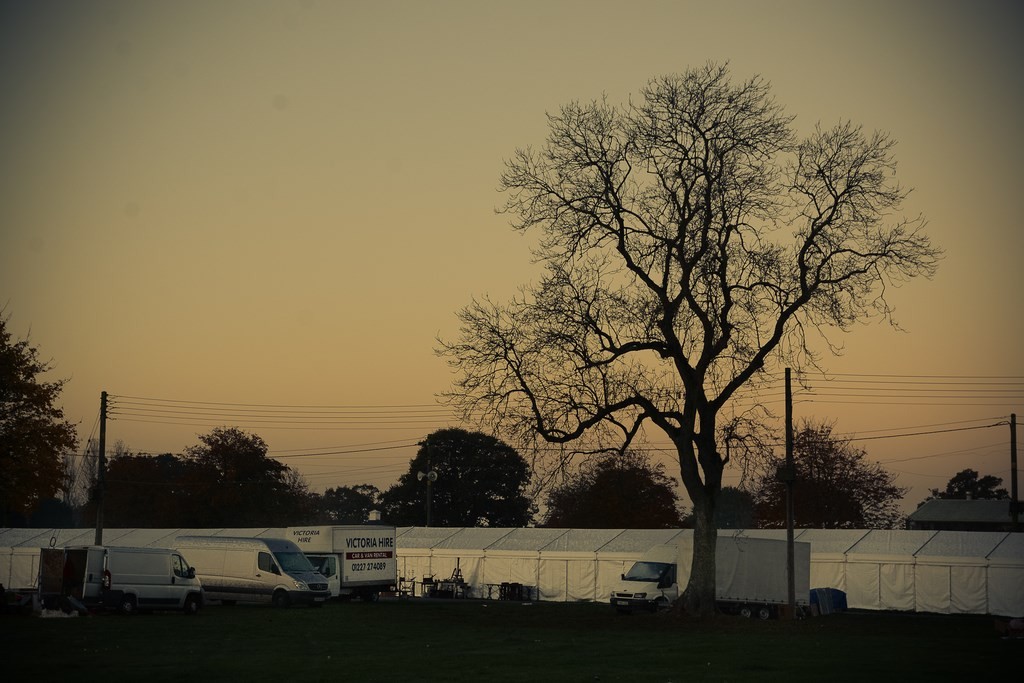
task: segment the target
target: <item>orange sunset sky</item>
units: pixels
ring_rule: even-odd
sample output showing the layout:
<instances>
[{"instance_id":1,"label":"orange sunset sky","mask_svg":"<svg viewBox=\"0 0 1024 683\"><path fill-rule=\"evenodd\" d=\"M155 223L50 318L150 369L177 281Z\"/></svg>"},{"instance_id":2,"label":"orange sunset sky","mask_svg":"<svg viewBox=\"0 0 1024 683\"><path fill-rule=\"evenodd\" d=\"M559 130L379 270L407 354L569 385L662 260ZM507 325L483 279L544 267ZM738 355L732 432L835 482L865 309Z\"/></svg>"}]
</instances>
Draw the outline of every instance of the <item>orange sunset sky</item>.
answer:
<instances>
[{"instance_id":1,"label":"orange sunset sky","mask_svg":"<svg viewBox=\"0 0 1024 683\"><path fill-rule=\"evenodd\" d=\"M547 113L572 100L625 101L651 78L713 61L728 61L737 80L761 74L802 131L848 119L898 139L899 180L912 189L904 213L927 215L929 235L947 252L935 279L913 281L891 294L902 331L871 322L844 336L845 354L824 364L843 381L815 395L798 394L795 417L835 420L837 433L867 440L854 442L911 488L904 505L909 510L962 468L1009 479L1009 427L993 425L1024 411L1021 184L1024 41L1021 2L873 1L423 1L363 2L315 0L0 2L0 298L15 337L29 337L56 366L52 376L69 378L61 403L84 441L95 434L101 390L114 396L106 439L146 453L179 452L217 425L239 425L265 438L272 454L302 472L313 490L367 482L386 488L403 472L425 434L455 422L434 397L451 386L450 370L434 353L437 337L453 337L457 310L477 294L503 300L538 273L530 254L531 238L512 233L496 190L503 163L518 147L543 143Z\"/></svg>"}]
</instances>

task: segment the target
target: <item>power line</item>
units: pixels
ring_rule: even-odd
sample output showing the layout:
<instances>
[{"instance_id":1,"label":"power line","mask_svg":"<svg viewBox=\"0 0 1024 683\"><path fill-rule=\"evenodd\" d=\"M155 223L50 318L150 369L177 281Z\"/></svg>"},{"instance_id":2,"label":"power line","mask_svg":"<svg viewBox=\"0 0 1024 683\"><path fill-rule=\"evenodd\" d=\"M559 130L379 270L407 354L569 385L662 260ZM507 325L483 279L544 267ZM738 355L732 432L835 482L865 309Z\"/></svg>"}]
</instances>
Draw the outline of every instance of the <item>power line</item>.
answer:
<instances>
[{"instance_id":1,"label":"power line","mask_svg":"<svg viewBox=\"0 0 1024 683\"><path fill-rule=\"evenodd\" d=\"M110 394L110 397L116 399L130 399L138 401L146 401L173 404L188 404L210 406L220 406L281 409L301 409L305 410L326 409L340 410L349 409L393 409L416 408L428 408L439 407L438 404L385 404L375 405L359 404L337 405L265 404L238 403L185 400L117 395Z\"/></svg>"},{"instance_id":2,"label":"power line","mask_svg":"<svg viewBox=\"0 0 1024 683\"><path fill-rule=\"evenodd\" d=\"M292 458L306 458L333 455L344 455L360 453L385 451L390 450L406 449L418 445L418 443L414 442L412 443L393 446L383 446L371 448L353 449L319 453L303 454L285 454L281 455L267 454L275 459Z\"/></svg>"},{"instance_id":3,"label":"power line","mask_svg":"<svg viewBox=\"0 0 1024 683\"><path fill-rule=\"evenodd\" d=\"M905 433L880 436L860 437L853 437L844 439L848 441L861 441L886 439L928 435L946 433L969 431L992 428L999 426L1003 426L1007 423L994 423L994 424L938 430Z\"/></svg>"}]
</instances>

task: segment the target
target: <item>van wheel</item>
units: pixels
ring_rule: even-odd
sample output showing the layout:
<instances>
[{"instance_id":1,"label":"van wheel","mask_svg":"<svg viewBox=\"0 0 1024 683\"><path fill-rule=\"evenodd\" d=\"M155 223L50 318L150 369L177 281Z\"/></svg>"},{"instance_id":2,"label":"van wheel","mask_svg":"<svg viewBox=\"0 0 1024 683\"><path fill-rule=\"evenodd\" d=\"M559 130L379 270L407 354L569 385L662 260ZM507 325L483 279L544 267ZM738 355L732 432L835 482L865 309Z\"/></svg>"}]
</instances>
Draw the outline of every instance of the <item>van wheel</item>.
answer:
<instances>
[{"instance_id":1,"label":"van wheel","mask_svg":"<svg viewBox=\"0 0 1024 683\"><path fill-rule=\"evenodd\" d=\"M198 614L200 607L200 602L197 596L193 595L188 595L185 599L183 610L186 615L194 615Z\"/></svg>"},{"instance_id":2,"label":"van wheel","mask_svg":"<svg viewBox=\"0 0 1024 683\"><path fill-rule=\"evenodd\" d=\"M285 608L289 606L289 599L287 593L283 591L278 591L273 594L272 602L273 606L279 608Z\"/></svg>"},{"instance_id":3,"label":"van wheel","mask_svg":"<svg viewBox=\"0 0 1024 683\"><path fill-rule=\"evenodd\" d=\"M119 609L122 614L129 615L133 615L137 613L137 605L134 597L130 595L125 595L120 602Z\"/></svg>"}]
</instances>

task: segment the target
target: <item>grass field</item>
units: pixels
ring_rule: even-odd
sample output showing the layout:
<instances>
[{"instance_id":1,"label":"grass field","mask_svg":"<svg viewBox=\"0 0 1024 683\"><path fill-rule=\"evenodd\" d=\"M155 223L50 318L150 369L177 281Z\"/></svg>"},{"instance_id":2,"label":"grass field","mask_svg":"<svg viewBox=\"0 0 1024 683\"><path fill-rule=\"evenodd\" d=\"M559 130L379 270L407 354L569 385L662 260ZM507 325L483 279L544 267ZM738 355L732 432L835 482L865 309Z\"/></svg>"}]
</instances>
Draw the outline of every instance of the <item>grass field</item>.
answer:
<instances>
[{"instance_id":1,"label":"grass field","mask_svg":"<svg viewBox=\"0 0 1024 683\"><path fill-rule=\"evenodd\" d=\"M259 606L208 606L195 618L179 614L105 615L72 618L0 617L2 663L0 678L6 681L43 681L53 674L89 681L207 681L211 680L388 682L395 681L788 681L968 681L1007 673L1024 663L1024 641L1001 639L992 617L865 613L852 612L796 621L751 621L725 616L705 624L662 614L617 615L608 605L421 600L326 605L320 609L294 607L282 610Z\"/></svg>"}]
</instances>

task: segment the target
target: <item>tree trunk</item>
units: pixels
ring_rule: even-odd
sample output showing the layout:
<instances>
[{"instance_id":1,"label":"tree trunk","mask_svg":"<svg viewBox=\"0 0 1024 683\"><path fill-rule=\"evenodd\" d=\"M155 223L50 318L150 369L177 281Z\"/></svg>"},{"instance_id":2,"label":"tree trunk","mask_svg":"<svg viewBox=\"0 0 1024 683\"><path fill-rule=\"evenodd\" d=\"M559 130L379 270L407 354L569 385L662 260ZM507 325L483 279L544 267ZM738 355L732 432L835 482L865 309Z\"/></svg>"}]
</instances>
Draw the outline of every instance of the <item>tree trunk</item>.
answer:
<instances>
[{"instance_id":1,"label":"tree trunk","mask_svg":"<svg viewBox=\"0 0 1024 683\"><path fill-rule=\"evenodd\" d=\"M706 494L698 500L694 500L693 518L694 522L693 537L693 552L689 583L683 595L683 607L689 615L705 618L715 615L715 590L717 531L714 521L714 497Z\"/></svg>"}]
</instances>

